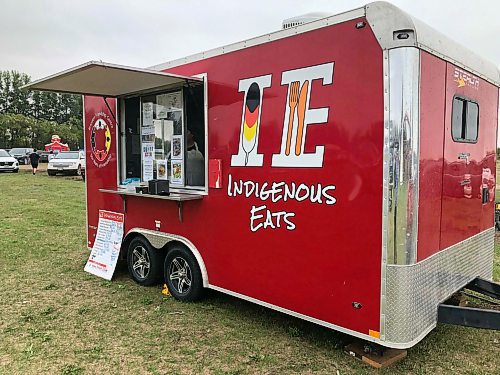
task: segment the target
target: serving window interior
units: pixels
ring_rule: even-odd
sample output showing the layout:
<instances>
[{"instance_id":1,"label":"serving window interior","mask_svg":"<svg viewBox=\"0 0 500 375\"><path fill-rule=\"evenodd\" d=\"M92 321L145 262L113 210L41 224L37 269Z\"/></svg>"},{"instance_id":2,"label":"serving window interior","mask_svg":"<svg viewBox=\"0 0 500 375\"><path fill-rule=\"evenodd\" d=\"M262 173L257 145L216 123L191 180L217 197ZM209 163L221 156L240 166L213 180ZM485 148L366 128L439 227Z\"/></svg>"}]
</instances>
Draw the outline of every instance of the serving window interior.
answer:
<instances>
[{"instance_id":1,"label":"serving window interior","mask_svg":"<svg viewBox=\"0 0 500 375\"><path fill-rule=\"evenodd\" d=\"M120 186L143 184L153 179L168 179L172 189L177 188L199 190L205 190L207 169L205 135L206 137L204 85L189 83L181 87L177 87L126 98L120 100L121 131Z\"/></svg>"}]
</instances>

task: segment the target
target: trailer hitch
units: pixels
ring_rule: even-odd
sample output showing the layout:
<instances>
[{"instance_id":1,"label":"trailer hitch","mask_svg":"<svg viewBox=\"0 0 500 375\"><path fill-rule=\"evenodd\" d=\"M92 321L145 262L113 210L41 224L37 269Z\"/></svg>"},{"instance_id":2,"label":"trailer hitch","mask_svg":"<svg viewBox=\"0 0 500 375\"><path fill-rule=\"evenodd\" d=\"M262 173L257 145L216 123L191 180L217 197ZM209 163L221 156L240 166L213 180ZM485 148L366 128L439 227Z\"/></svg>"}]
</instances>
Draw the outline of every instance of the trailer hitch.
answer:
<instances>
[{"instance_id":1,"label":"trailer hitch","mask_svg":"<svg viewBox=\"0 0 500 375\"><path fill-rule=\"evenodd\" d=\"M496 330L500 330L500 310L496 310L492 308L457 306L443 303L438 306L438 322L448 324L458 325L477 328ZM500 285L480 278L476 278L462 289L467 289L491 298L492 299L500 301ZM491 305L498 305L498 302L491 301ZM479 296L479 299L484 300L486 299Z\"/></svg>"}]
</instances>

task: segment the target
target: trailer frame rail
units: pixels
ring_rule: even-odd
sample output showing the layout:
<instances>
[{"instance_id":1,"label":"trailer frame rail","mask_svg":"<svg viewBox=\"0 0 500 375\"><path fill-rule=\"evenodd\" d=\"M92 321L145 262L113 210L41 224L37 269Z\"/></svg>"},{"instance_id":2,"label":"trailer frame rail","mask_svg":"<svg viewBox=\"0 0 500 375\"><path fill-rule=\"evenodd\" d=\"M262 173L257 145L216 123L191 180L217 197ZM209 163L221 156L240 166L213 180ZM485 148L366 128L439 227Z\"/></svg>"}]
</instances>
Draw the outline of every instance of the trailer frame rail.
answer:
<instances>
[{"instance_id":1,"label":"trailer frame rail","mask_svg":"<svg viewBox=\"0 0 500 375\"><path fill-rule=\"evenodd\" d=\"M495 330L500 330L500 310L495 310L491 308L473 307L449 305L445 302L438 305L438 322L443 323L477 328ZM500 301L500 284L495 283L481 278L476 278L464 287L461 291L467 289ZM491 304L498 304L492 301Z\"/></svg>"}]
</instances>

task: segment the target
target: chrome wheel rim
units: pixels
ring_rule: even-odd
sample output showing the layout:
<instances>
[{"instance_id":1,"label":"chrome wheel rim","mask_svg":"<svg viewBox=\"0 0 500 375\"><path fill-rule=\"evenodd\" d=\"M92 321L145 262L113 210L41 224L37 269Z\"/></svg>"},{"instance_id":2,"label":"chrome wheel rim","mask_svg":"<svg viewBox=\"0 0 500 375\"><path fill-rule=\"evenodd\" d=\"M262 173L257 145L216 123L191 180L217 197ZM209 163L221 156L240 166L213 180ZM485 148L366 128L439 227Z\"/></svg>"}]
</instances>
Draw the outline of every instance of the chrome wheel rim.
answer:
<instances>
[{"instance_id":1,"label":"chrome wheel rim","mask_svg":"<svg viewBox=\"0 0 500 375\"><path fill-rule=\"evenodd\" d=\"M190 268L186 260L181 257L175 257L170 264L168 273L170 282L175 290L180 294L187 294L191 288L192 280L192 273Z\"/></svg>"},{"instance_id":2,"label":"chrome wheel rim","mask_svg":"<svg viewBox=\"0 0 500 375\"><path fill-rule=\"evenodd\" d=\"M132 267L134 272L138 278L142 279L146 279L149 274L151 266L150 259L148 253L144 247L139 245L133 249L132 254Z\"/></svg>"}]
</instances>

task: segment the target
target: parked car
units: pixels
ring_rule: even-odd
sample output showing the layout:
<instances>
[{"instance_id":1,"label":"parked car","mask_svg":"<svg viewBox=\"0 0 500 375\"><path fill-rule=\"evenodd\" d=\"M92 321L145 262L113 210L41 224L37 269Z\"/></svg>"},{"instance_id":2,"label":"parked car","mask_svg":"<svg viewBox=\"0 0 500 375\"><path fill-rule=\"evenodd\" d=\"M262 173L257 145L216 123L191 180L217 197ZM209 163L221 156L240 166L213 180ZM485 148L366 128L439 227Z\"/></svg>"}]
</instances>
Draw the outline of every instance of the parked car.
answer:
<instances>
[{"instance_id":1,"label":"parked car","mask_svg":"<svg viewBox=\"0 0 500 375\"><path fill-rule=\"evenodd\" d=\"M49 176L53 176L57 174L57 173L66 174L81 175L82 167L85 163L84 155L77 151L66 151L58 153L55 157L50 159L47 168L47 172Z\"/></svg>"},{"instance_id":2,"label":"parked car","mask_svg":"<svg viewBox=\"0 0 500 375\"><path fill-rule=\"evenodd\" d=\"M39 162L42 163L48 163L49 159L50 152L46 151L38 151L36 152L40 155L40 159Z\"/></svg>"},{"instance_id":3,"label":"parked car","mask_svg":"<svg viewBox=\"0 0 500 375\"><path fill-rule=\"evenodd\" d=\"M16 173L19 171L19 164L17 160L13 157L6 151L2 149L0 149L0 171L8 171Z\"/></svg>"},{"instance_id":4,"label":"parked car","mask_svg":"<svg viewBox=\"0 0 500 375\"><path fill-rule=\"evenodd\" d=\"M24 148L12 148L9 153L12 156L17 160L19 164L23 164L27 165L30 164L29 155L35 150L32 148L26 148L22 147Z\"/></svg>"}]
</instances>

